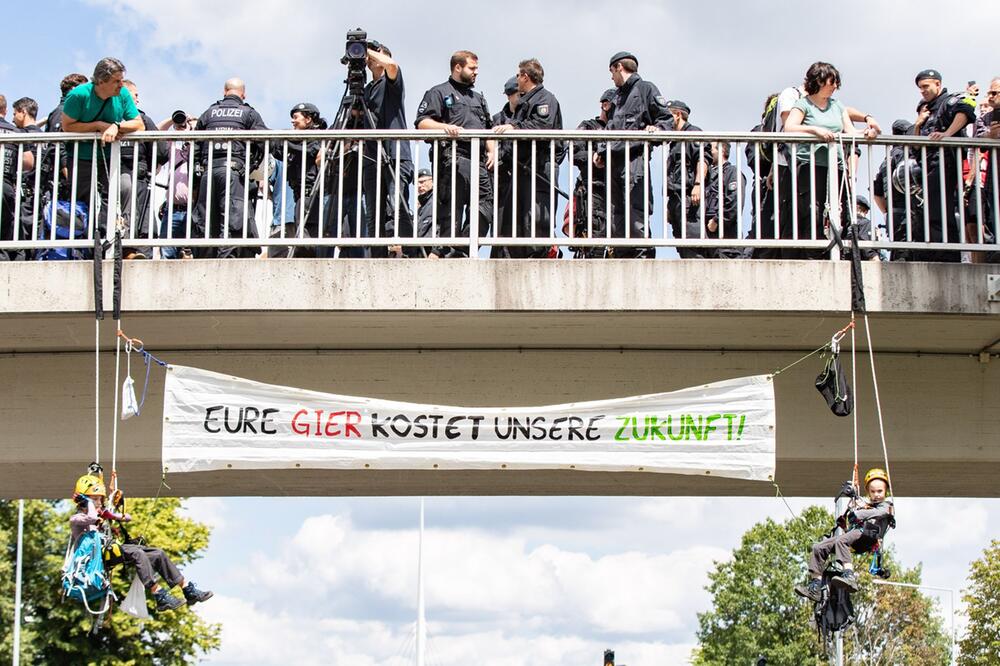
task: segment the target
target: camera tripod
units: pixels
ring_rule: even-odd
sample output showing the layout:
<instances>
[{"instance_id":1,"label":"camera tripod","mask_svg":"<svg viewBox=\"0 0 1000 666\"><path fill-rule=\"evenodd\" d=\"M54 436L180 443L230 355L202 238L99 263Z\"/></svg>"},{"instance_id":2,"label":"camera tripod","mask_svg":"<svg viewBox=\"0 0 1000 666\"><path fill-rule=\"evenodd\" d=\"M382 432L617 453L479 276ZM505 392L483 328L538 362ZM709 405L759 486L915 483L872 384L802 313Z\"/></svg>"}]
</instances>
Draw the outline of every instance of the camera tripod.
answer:
<instances>
[{"instance_id":1,"label":"camera tripod","mask_svg":"<svg viewBox=\"0 0 1000 666\"><path fill-rule=\"evenodd\" d=\"M403 229L412 229L413 218L408 201L395 191L396 168L386 150L375 151L380 157L364 155L351 147L354 141L339 140L328 150L326 167L317 179L307 197L303 219L308 219L313 207L318 199L321 186L325 179L334 180L334 170L343 158L343 172L350 173L355 167L362 170L364 163L357 158L363 155L363 160L378 164L378 168L382 169L380 195L383 199L378 218L373 221L377 229L380 225L383 229L396 208L397 198L399 203L397 235L404 237ZM377 129L376 119L364 101L364 90L349 78L336 115L329 128L337 130L370 130ZM366 204L370 204L376 195L367 196L363 194L368 187L374 187L374 182L363 176L360 190L356 195L364 198ZM343 198L347 179L341 176L336 187L339 196ZM359 222L364 225L367 219L375 219L375 210L366 210L364 216ZM337 219L338 232L343 220ZM322 229L323 220L319 220L318 223Z\"/></svg>"}]
</instances>

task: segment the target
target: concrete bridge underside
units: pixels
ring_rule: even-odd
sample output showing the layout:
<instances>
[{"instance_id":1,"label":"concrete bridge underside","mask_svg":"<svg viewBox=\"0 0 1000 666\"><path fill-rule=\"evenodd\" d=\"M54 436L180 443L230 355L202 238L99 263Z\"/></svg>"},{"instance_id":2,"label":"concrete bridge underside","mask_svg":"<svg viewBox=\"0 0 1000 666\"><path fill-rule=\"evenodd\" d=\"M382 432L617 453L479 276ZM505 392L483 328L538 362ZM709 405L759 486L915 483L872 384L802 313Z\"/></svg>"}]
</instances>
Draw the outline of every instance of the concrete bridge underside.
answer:
<instances>
[{"instance_id":1,"label":"concrete bridge underside","mask_svg":"<svg viewBox=\"0 0 1000 666\"><path fill-rule=\"evenodd\" d=\"M126 265L123 328L164 360L268 382L330 392L440 404L491 406L546 404L648 393L781 368L819 346L850 319L850 267L844 262L642 261L575 262L234 260L183 262L133 262ZM864 270L892 473L899 495L1000 497L1000 304L987 299L987 278L998 266L870 263ZM62 497L94 453L94 321L89 263L0 265L0 467L7 482L0 492L4 497ZM567 471L296 471L230 471L169 476L170 493L180 495L388 495L411 494L763 495L775 492L769 484L693 476ZM821 363L816 356L778 375L777 481L786 495L826 494L850 474L853 457L851 419L833 417L812 385ZM154 494L158 485L163 372L154 368L143 414L119 425L118 468L131 495ZM881 463L881 453L867 353L860 355L857 382L862 465ZM114 322L101 324L101 461L110 463L114 357ZM105 267L106 303L110 308L110 266ZM141 386L143 370L133 362L132 375Z\"/></svg>"}]
</instances>

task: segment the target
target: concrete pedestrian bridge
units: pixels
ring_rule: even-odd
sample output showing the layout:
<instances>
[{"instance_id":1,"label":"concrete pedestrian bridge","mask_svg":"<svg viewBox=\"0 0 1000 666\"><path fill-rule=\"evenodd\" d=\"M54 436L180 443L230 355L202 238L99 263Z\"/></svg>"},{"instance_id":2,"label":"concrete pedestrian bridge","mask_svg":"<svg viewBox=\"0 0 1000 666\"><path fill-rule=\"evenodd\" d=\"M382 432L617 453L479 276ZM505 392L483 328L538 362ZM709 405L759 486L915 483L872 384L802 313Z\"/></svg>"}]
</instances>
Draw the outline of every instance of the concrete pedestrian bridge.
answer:
<instances>
[{"instance_id":1,"label":"concrete pedestrian bridge","mask_svg":"<svg viewBox=\"0 0 1000 666\"><path fill-rule=\"evenodd\" d=\"M262 381L329 392L437 404L480 406L540 405L665 391L736 376L771 372L821 346L850 319L849 262L687 261L298 260L132 261L125 265L122 327L164 360ZM1000 266L869 262L863 268L895 492L910 496L1000 496L1000 305L990 275L1000 274ZM0 395L2 495L6 497L64 497L94 454L94 330L91 262L23 262L0 264ZM170 493L187 496L268 495L548 494L623 495L763 495L775 492L769 484L693 476L567 471L375 471L288 470L211 472L170 476ZM815 356L777 376L777 480L787 495L815 495L831 491L852 472L852 419L833 417L812 385L822 363ZM143 414L119 425L119 470L127 490L135 496L155 493L159 480L163 371L154 367ZM110 318L111 264L105 266L107 320L101 324L101 395L102 463L110 463L114 361L114 323ZM881 462L881 454L867 354L857 357L862 466ZM144 369L133 362L132 374L141 388ZM849 337L845 341L845 366L850 368Z\"/></svg>"}]
</instances>

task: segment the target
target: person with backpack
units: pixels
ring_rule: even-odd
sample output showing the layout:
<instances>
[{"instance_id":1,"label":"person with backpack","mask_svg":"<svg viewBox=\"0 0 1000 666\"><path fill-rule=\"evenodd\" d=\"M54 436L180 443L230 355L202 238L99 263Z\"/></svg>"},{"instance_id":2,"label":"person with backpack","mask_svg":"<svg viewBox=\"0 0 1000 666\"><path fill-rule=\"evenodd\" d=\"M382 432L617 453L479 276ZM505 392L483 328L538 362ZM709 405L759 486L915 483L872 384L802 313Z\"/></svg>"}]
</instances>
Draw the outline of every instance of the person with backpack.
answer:
<instances>
[{"instance_id":1,"label":"person with backpack","mask_svg":"<svg viewBox=\"0 0 1000 666\"><path fill-rule=\"evenodd\" d=\"M161 549L144 545L127 540L120 548L122 560L134 566L139 579L155 598L157 611L173 610L183 606L205 601L213 596L212 592L198 589L193 582L188 582L170 559ZM104 503L108 497L102 477L89 473L77 479L73 498L78 510L70 518L72 545L73 550L81 537L86 531L97 531L102 521L130 522L133 518L127 513L119 514L105 508ZM180 586L183 592L184 600L171 595L168 588L161 586L156 579L157 573L169 587Z\"/></svg>"},{"instance_id":2,"label":"person with backpack","mask_svg":"<svg viewBox=\"0 0 1000 666\"><path fill-rule=\"evenodd\" d=\"M830 536L812 545L808 564L809 580L806 584L794 587L798 595L817 602L822 601L825 584L822 577L831 553L843 571L830 580L833 584L851 591L858 591L858 578L853 569L852 553L870 552L876 548L889 528L895 526L893 501L889 495L889 481L887 473L879 467L867 471L864 482L867 498L859 498L852 483L845 482L842 493L852 499L845 516L838 517L838 527L845 529L842 533Z\"/></svg>"}]
</instances>

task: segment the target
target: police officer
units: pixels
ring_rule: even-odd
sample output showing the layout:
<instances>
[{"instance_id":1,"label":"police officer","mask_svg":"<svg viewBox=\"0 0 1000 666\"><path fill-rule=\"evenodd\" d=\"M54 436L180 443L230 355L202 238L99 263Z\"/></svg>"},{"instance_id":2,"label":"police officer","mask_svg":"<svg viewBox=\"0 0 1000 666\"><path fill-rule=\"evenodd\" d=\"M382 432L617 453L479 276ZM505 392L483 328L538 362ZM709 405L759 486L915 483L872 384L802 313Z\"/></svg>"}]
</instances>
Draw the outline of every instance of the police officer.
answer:
<instances>
[{"instance_id":1,"label":"police officer","mask_svg":"<svg viewBox=\"0 0 1000 666\"><path fill-rule=\"evenodd\" d=\"M485 97L473 89L478 73L478 56L470 51L454 52L450 60L451 76L447 81L432 88L426 92L419 106L415 126L421 130L443 130L453 141L438 140L434 170L438 177L435 186L438 204L436 224L438 237L469 236L471 215L469 210L471 187L479 187L479 236L484 237L489 231L492 221L492 181L490 172L495 159L496 143L491 140L484 141L478 165L471 165L471 142L457 140L463 129L476 130L492 128L492 120ZM427 257L435 259L444 256L467 256L467 251L462 246L446 250L443 246L432 247ZM453 165L455 170L455 182L451 182ZM454 188L454 202L450 195Z\"/></svg>"},{"instance_id":2,"label":"police officer","mask_svg":"<svg viewBox=\"0 0 1000 666\"><path fill-rule=\"evenodd\" d=\"M35 182L37 171L39 167L39 157L42 151L36 146L30 147L30 167L22 169L20 218L21 230L20 239L31 239L33 232L37 227L34 223ZM36 124L38 105L34 99L27 97L22 97L13 103L13 123L23 133L41 133L42 131ZM32 259L32 253L30 249L16 250L16 259ZM44 181L39 181L39 189L44 189Z\"/></svg>"},{"instance_id":3,"label":"police officer","mask_svg":"<svg viewBox=\"0 0 1000 666\"><path fill-rule=\"evenodd\" d=\"M198 160L203 173L198 186L197 204L194 210L194 232L204 237L206 227L211 238L222 238L228 212L228 236L232 238L244 237L243 219L246 196L244 178L247 170L252 171L263 158L262 146L252 144L250 157L245 154L245 142L241 140L232 141L214 140L210 148L205 141L199 144ZM210 106L198 119L194 130L226 130L239 131L267 129L258 112L245 101L245 84L240 78L226 80L223 98ZM196 249L195 255L201 258L209 257L228 258L240 256L253 256L257 248L216 247ZM258 237L252 208L247 213L246 238ZM209 183L211 183L211 199L209 199ZM227 186L229 198L226 202Z\"/></svg>"},{"instance_id":4,"label":"police officer","mask_svg":"<svg viewBox=\"0 0 1000 666\"><path fill-rule=\"evenodd\" d=\"M610 142L611 162L608 166L611 189L611 217L612 237L625 238L627 225L629 238L646 238L646 223L651 210L646 208L647 195L651 207L653 198L651 184L646 181L645 173L650 164L644 158L645 152L641 143L622 141ZM638 59L631 53L623 51L612 56L608 65L612 80L618 90L614 113L607 125L608 131L633 130L670 130L673 126L673 119L667 107L667 102L655 85L641 78L638 73ZM618 257L651 258L654 254L645 248L615 247L611 255ZM600 145L599 153L593 157L595 166L604 167L605 147Z\"/></svg>"},{"instance_id":5,"label":"police officer","mask_svg":"<svg viewBox=\"0 0 1000 666\"><path fill-rule=\"evenodd\" d=\"M607 203L606 193L607 189L606 168L597 166L593 163L594 143L587 141L579 140L573 142L573 163L580 172L574 187L571 211L575 237L594 238L606 237ZM583 120L577 127L578 131L604 130L613 112L617 91L614 87L603 92L599 98L600 112L597 117ZM594 247L581 247L573 249L575 258L599 258L605 255L607 249Z\"/></svg>"},{"instance_id":6,"label":"police officer","mask_svg":"<svg viewBox=\"0 0 1000 666\"><path fill-rule=\"evenodd\" d=\"M321 202L319 198L317 157L321 150L321 142L317 140L304 141L291 140L284 142L274 142L271 147L272 157L283 162L284 181L292 192L292 201L284 201L285 209L294 209L291 221L285 231L286 236L314 238L318 237ZM317 106L309 102L301 102L290 109L291 124L294 129L302 131L327 129L327 124ZM291 246L282 250L270 248L268 257L290 256L303 257L328 256L324 248L318 248L315 253L308 248ZM283 183L276 183L276 189L279 193L275 195L280 217L280 191L285 189ZM279 227L273 231L273 235L281 235Z\"/></svg>"},{"instance_id":7,"label":"police officer","mask_svg":"<svg viewBox=\"0 0 1000 666\"><path fill-rule=\"evenodd\" d=\"M734 164L729 161L730 151L730 144L726 142L711 142L710 147L711 164L704 179L705 236L709 238L738 239L740 234L738 193L745 187L745 180ZM706 258L740 258L744 256L742 249L732 248L705 248L692 250L694 254Z\"/></svg>"},{"instance_id":8,"label":"police officer","mask_svg":"<svg viewBox=\"0 0 1000 666\"><path fill-rule=\"evenodd\" d=\"M511 221L503 217L504 214L509 215L513 207L513 188L511 187L514 171L512 163L512 141L497 141L497 158L498 164L495 170L498 181L498 213L502 217L497 223L501 230L500 235L510 235ZM514 119L514 113L520 98L520 92L518 88L518 76L516 75L507 80L504 85L503 92L507 100L499 112L492 117L493 127L509 124ZM503 258L509 256L509 248L494 245L491 249L491 258Z\"/></svg>"},{"instance_id":9,"label":"police officer","mask_svg":"<svg viewBox=\"0 0 1000 666\"><path fill-rule=\"evenodd\" d=\"M674 238L682 238L682 226L686 224L686 238L704 238L700 216L701 203L707 166L706 159L709 149L704 143L692 141L674 141L669 144L667 162L667 216ZM687 104L679 100L671 100L666 104L673 118L673 130L678 131L702 131L688 121L691 111ZM678 247L678 253L683 258L701 257L706 253L705 249Z\"/></svg>"},{"instance_id":10,"label":"police officer","mask_svg":"<svg viewBox=\"0 0 1000 666\"><path fill-rule=\"evenodd\" d=\"M922 200L901 190L894 189L893 176L896 169L903 165L907 154L902 145L896 145L891 148L887 159L882 162L874 179L873 196L876 204L883 214L887 215L887 227L893 231L892 240L906 242L908 232L907 209L909 209L911 221L918 221L922 226ZM904 119L897 119L892 125L892 135L897 136L913 135L914 124ZM908 258L910 251L893 251L892 258L896 260ZM910 160L920 153L911 148L909 155ZM910 188L921 187L921 183L913 181Z\"/></svg>"},{"instance_id":11,"label":"police officer","mask_svg":"<svg viewBox=\"0 0 1000 666\"><path fill-rule=\"evenodd\" d=\"M120 199L121 213L126 225L125 238L144 239L149 237L149 220L152 192L152 180L153 156L155 151L157 169L165 164L169 157L169 148L166 143L145 141L139 142L124 138L121 142ZM131 93L146 131L158 131L157 125L141 108L136 84L130 80L126 80L122 83ZM132 246L125 249L125 259L143 259L152 258L152 246ZM132 193L135 189L135 217L132 223Z\"/></svg>"},{"instance_id":12,"label":"police officer","mask_svg":"<svg viewBox=\"0 0 1000 666\"><path fill-rule=\"evenodd\" d=\"M851 241L857 240L862 241L872 241L872 223L869 216L870 210L870 203L864 195L857 195L855 202L857 214L855 223L848 226L844 232L844 239ZM863 260L879 260L879 252L871 248L861 248L860 255ZM851 257L851 252L845 247L842 251L842 258L848 261Z\"/></svg>"},{"instance_id":13,"label":"police officer","mask_svg":"<svg viewBox=\"0 0 1000 666\"><path fill-rule=\"evenodd\" d=\"M507 99L507 101L498 113L493 115L493 125L496 126L507 124L513 119L515 110L520 98L520 92L518 86L518 76L516 75L508 79L504 84L503 93Z\"/></svg>"},{"instance_id":14,"label":"police officer","mask_svg":"<svg viewBox=\"0 0 1000 666\"><path fill-rule=\"evenodd\" d=\"M551 205L553 197L553 189L558 181L558 166L563 156L562 142L557 142L554 159L550 140L517 140L516 164L512 161L517 192L509 198L511 209L503 212L500 236L509 237L512 229L518 237L550 238L552 234ZM494 131L499 134L512 130L528 130L553 131L562 129L561 109L557 98L544 87L544 70L537 58L520 61L516 78L520 97L515 108L513 118L506 124L495 126ZM512 246L506 249L509 257L516 258L543 258L549 255L551 244L543 246ZM508 185L513 189L513 179Z\"/></svg>"},{"instance_id":15,"label":"police officer","mask_svg":"<svg viewBox=\"0 0 1000 666\"><path fill-rule=\"evenodd\" d=\"M953 148L944 148L944 159L940 160L938 148L927 150L926 172L927 176L927 190L925 194L926 214L929 218L930 236L925 238L923 224L911 225L913 241L943 242L947 233L948 242L959 242L961 238L959 234L957 216L958 198L962 196L961 183L958 173L959 157ZM918 107L918 118L915 124L915 132L934 141L958 135L969 124L975 122L975 100L968 92L950 93L942 85L942 76L937 69L926 69L917 74L915 82L923 99ZM960 261L960 252L926 251L913 251L911 259L918 261ZM944 182L943 191L941 185L942 170Z\"/></svg>"},{"instance_id":16,"label":"police officer","mask_svg":"<svg viewBox=\"0 0 1000 666\"><path fill-rule=\"evenodd\" d=\"M9 241L14 239L14 227L18 217L15 207L16 199L16 191L20 185L17 180L18 162L18 144L0 144L4 154L2 164L2 210L0 210L0 240ZM21 131L13 124L6 120L7 106L6 96L0 95L0 135L7 134L17 134ZM16 252L13 257L6 250L0 250L0 260L7 260L16 258ZM22 169L27 168L25 161L28 157L28 153L22 151Z\"/></svg>"},{"instance_id":17,"label":"police officer","mask_svg":"<svg viewBox=\"0 0 1000 666\"><path fill-rule=\"evenodd\" d=\"M365 144L363 173L363 194L365 201L366 235L370 237L388 238L397 235L396 216L398 208L398 236L412 237L412 214L408 207L410 186L413 181L413 165L409 141L383 140L382 145L382 161L378 162L378 148L376 143ZM376 129L395 130L407 129L405 110L405 87L402 70L392 56L391 50L385 45L373 40L369 42L367 65L373 79L365 86L365 100L375 119ZM372 257L388 257L386 246L373 246L371 252ZM399 189L397 202L396 184L397 168ZM380 179L377 168L383 170ZM397 163L397 146L400 157ZM381 228L376 235L376 226ZM376 222L376 211L380 219Z\"/></svg>"}]
</instances>

